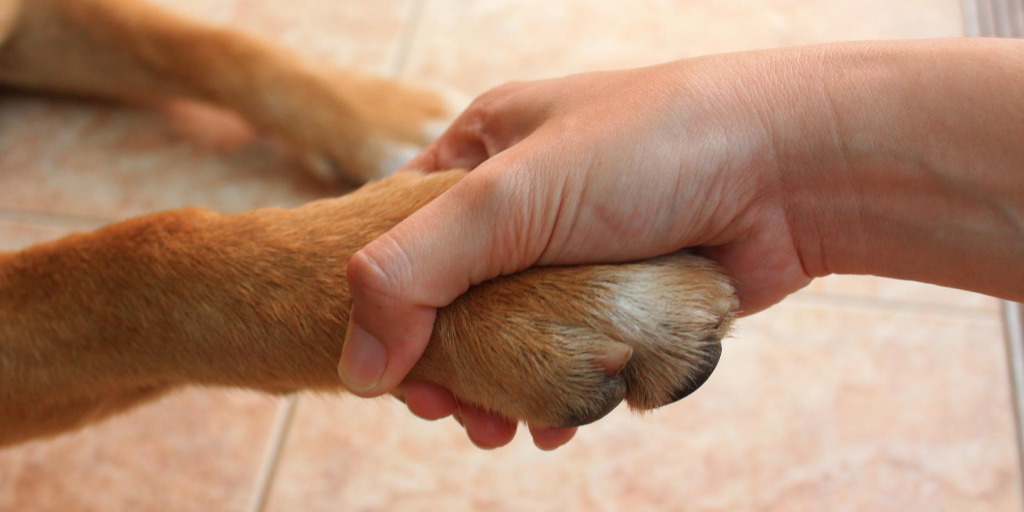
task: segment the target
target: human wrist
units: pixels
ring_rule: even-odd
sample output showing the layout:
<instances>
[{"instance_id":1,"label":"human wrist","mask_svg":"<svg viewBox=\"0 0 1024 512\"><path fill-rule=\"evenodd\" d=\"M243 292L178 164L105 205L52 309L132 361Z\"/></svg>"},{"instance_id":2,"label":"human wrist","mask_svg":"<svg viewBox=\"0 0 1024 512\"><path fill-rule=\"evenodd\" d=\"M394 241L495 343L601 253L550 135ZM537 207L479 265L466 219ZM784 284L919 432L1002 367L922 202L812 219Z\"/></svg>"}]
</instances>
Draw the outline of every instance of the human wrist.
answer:
<instances>
[{"instance_id":1,"label":"human wrist","mask_svg":"<svg viewBox=\"0 0 1024 512\"><path fill-rule=\"evenodd\" d=\"M785 118L793 130L781 132L786 138L777 146L798 148L795 158L785 158L781 174L788 215L802 260L809 274L866 273L931 282L998 294L1007 292L996 280L1011 278L1008 271L990 271L1021 257L1019 220L1024 212L1020 211L1019 142L1024 96L1019 85L1022 67L1011 57L1022 49L1020 44L991 41L940 40L932 41L857 43L808 48L803 71L817 79L801 81L799 103L805 115ZM976 248L1000 243L1005 239L1011 242L979 255Z\"/></svg>"}]
</instances>

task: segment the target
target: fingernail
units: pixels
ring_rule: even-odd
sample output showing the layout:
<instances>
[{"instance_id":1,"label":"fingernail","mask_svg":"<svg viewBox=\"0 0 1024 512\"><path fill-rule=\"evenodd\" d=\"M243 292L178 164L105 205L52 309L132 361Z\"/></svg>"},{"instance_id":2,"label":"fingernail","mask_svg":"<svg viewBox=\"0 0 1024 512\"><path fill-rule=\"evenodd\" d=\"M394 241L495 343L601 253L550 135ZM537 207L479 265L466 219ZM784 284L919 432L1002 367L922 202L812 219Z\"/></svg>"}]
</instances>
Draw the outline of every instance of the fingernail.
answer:
<instances>
[{"instance_id":1,"label":"fingernail","mask_svg":"<svg viewBox=\"0 0 1024 512\"><path fill-rule=\"evenodd\" d=\"M387 362L387 351L380 341L357 324L353 322L350 327L343 349L339 367L339 375L343 383L348 389L358 392L367 392L375 388L381 379Z\"/></svg>"}]
</instances>

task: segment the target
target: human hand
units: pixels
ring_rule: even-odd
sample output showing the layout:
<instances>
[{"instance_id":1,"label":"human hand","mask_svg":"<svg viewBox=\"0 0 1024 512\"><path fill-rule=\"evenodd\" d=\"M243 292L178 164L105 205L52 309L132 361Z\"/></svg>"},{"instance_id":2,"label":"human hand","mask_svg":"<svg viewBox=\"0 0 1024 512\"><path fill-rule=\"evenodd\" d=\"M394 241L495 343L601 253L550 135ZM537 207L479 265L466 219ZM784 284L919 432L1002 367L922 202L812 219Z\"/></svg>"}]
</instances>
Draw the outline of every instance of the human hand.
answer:
<instances>
[{"instance_id":1,"label":"human hand","mask_svg":"<svg viewBox=\"0 0 1024 512\"><path fill-rule=\"evenodd\" d=\"M752 53L693 60L634 70L587 74L546 81L508 84L480 96L454 123L447 132L405 168L430 171L457 168L474 169L463 181L356 254L347 265L354 302L352 321L338 370L345 384L357 395L373 396L395 389L420 355L430 335L437 308L445 306L474 284L535 265L603 263L643 259L694 246L717 261L735 279L743 313L750 314L772 305L811 281L801 263L780 197L778 138L771 97L777 94L771 53ZM408 382L398 392L416 415L433 420L454 413L478 447L498 447L512 440L517 425L466 404L459 404L449 392L429 384ZM536 445L550 450L570 440L575 429L531 429Z\"/></svg>"}]
</instances>

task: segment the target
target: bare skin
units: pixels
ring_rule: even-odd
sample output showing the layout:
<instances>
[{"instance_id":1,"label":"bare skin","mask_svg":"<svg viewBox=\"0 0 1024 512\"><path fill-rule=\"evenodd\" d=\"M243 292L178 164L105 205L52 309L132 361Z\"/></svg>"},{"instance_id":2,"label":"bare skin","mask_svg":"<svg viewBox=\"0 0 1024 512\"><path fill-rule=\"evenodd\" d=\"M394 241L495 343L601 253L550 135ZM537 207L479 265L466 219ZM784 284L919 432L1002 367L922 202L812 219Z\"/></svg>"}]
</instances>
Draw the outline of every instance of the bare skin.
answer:
<instances>
[{"instance_id":1,"label":"bare skin","mask_svg":"<svg viewBox=\"0 0 1024 512\"><path fill-rule=\"evenodd\" d=\"M531 266L626 261L695 246L719 262L736 281L743 315L764 310L818 277L833 274L868 274L933 283L1024 301L1024 65L1022 40L956 40L847 43L713 56L646 68L505 85L479 97L445 134L407 167L429 170L457 167L475 169L463 182L354 255L347 268L354 299L352 324L338 370L344 382L363 397L395 390L423 348L439 307L448 303L473 284ZM478 446L497 447L511 440L516 425L463 404L459 419ZM407 403L414 413L435 420L460 408L454 397L438 387L406 382ZM571 439L574 429L531 429L538 446L551 449Z\"/></svg>"}]
</instances>

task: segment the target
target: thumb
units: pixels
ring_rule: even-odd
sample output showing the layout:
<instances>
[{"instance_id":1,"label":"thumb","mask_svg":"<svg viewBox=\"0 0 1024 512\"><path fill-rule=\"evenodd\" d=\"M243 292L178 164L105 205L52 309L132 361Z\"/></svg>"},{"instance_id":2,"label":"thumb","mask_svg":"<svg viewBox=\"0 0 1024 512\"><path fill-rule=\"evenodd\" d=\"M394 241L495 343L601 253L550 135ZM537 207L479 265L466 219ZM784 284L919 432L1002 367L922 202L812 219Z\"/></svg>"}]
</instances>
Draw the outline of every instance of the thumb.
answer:
<instances>
[{"instance_id":1,"label":"thumb","mask_svg":"<svg viewBox=\"0 0 1024 512\"><path fill-rule=\"evenodd\" d=\"M543 186L516 187L515 173L502 166L506 153L487 162L449 190L355 254L348 263L347 276L353 300L352 314L339 365L339 374L347 389L360 396L375 396L390 391L400 383L422 354L431 335L437 308L446 306L473 285L502 274L514 272L532 265L538 258L548 237L540 230L532 228L529 205L538 199L529 192L543 190Z\"/></svg>"}]
</instances>

